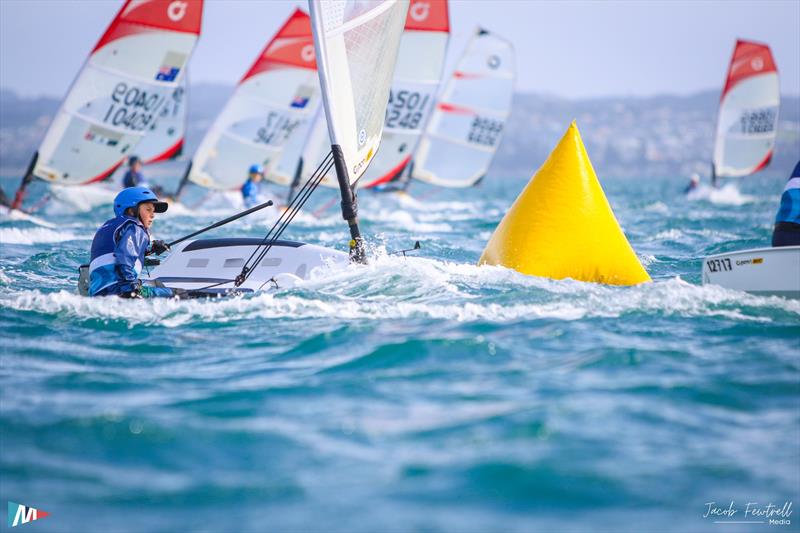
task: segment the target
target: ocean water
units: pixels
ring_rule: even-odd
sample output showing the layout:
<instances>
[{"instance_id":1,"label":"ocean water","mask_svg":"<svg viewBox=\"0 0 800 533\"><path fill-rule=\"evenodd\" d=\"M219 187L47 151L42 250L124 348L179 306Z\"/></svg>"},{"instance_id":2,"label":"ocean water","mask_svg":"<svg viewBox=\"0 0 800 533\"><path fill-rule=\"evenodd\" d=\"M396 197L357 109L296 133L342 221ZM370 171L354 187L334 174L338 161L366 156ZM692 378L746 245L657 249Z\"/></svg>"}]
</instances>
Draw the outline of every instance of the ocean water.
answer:
<instances>
[{"instance_id":1,"label":"ocean water","mask_svg":"<svg viewBox=\"0 0 800 533\"><path fill-rule=\"evenodd\" d=\"M50 201L36 214L42 221L0 220L0 498L41 508L51 515L24 528L42 531L799 531L800 520L800 301L757 296L700 284L701 257L715 252L768 245L783 180L757 177L719 192L702 191L689 200L682 195L683 179L601 180L618 218L654 283L626 288L530 277L502 268L474 266L494 227L525 183L525 179L491 175L479 188L452 192L414 185L411 199L362 193L362 228L371 245L372 262L319 276L292 289L215 301L129 301L82 298L75 293L76 267L86 261L93 230L109 216L108 204L77 213L80 195ZM315 218L308 209L284 237L346 249L346 230L335 207ZM156 221L155 238L174 239L226 215L223 209L176 209ZM714 524L715 520L763 521L744 514L748 502L795 505L785 524ZM223 227L208 236L262 236L271 217L258 215ZM420 239L421 252L406 259L385 252L409 247ZM706 515L711 504L738 512L733 517ZM328 191L317 191L316 208L331 198Z\"/></svg>"}]
</instances>

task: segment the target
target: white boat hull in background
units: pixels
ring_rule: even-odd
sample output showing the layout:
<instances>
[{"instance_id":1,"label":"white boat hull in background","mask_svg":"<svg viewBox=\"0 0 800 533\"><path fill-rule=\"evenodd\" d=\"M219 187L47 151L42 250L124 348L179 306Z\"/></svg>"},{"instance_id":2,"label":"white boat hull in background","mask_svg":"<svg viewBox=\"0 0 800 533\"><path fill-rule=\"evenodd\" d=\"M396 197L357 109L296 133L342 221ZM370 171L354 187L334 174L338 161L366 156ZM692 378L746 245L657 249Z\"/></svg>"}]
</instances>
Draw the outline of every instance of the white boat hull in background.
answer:
<instances>
[{"instance_id":1,"label":"white boat hull in background","mask_svg":"<svg viewBox=\"0 0 800 533\"><path fill-rule=\"evenodd\" d=\"M773 295L800 299L800 246L751 249L714 255L704 259L702 269L702 284L712 284L760 295Z\"/></svg>"},{"instance_id":2,"label":"white boat hull in background","mask_svg":"<svg viewBox=\"0 0 800 533\"><path fill-rule=\"evenodd\" d=\"M143 281L159 282L168 287L195 290L203 289L216 284L211 290L223 292L227 289L236 289L232 282L241 272L244 265L262 239L256 238L226 238L222 239L203 239L185 242L175 247L161 264L142 274ZM300 280L309 279L315 268L345 267L350 261L346 253L314 245L290 241L277 241L239 289L257 291L290 287Z\"/></svg>"}]
</instances>

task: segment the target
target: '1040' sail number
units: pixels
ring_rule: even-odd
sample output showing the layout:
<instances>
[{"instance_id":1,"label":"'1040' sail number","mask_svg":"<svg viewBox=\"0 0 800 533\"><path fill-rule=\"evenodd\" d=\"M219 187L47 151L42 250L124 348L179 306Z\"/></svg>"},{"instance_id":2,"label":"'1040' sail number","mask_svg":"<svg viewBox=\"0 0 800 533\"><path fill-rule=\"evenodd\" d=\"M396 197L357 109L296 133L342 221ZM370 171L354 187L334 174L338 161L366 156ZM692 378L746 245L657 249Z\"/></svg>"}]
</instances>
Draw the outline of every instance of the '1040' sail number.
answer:
<instances>
[{"instance_id":1,"label":"'1040' sail number","mask_svg":"<svg viewBox=\"0 0 800 533\"><path fill-rule=\"evenodd\" d=\"M167 97L157 92L148 91L135 86L131 86L124 82L119 82L115 87L111 96L111 102L102 122L118 127L122 127L134 131L143 131L154 122L158 112Z\"/></svg>"}]
</instances>

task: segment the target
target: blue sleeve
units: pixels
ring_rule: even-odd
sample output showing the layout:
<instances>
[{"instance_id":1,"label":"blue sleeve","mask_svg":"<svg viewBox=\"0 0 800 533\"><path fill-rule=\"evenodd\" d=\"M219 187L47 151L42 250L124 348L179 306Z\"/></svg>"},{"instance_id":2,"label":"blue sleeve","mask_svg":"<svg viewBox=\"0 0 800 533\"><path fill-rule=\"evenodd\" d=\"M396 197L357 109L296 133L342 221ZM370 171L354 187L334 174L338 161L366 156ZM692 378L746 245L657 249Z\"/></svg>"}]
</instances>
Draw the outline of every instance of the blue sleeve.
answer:
<instances>
[{"instance_id":1,"label":"blue sleeve","mask_svg":"<svg viewBox=\"0 0 800 533\"><path fill-rule=\"evenodd\" d=\"M242 190L243 199L246 207L251 207L255 205L257 201L257 187L252 181L248 181L243 185Z\"/></svg>"},{"instance_id":2,"label":"blue sleeve","mask_svg":"<svg viewBox=\"0 0 800 533\"><path fill-rule=\"evenodd\" d=\"M138 274L141 269L144 262L144 253L149 243L149 237L145 231L140 228L134 223L127 223L120 228L114 252L116 267L121 281L135 282L138 278Z\"/></svg>"}]
</instances>

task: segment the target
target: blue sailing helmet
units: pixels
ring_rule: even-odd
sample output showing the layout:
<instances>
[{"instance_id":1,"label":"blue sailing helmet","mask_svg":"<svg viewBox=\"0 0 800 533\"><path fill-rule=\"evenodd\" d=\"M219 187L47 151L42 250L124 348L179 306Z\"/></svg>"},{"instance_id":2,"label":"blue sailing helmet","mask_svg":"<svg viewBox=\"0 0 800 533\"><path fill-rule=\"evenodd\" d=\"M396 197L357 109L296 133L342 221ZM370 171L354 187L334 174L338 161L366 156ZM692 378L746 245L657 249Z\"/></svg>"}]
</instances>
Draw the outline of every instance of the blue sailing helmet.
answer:
<instances>
[{"instance_id":1,"label":"blue sailing helmet","mask_svg":"<svg viewBox=\"0 0 800 533\"><path fill-rule=\"evenodd\" d=\"M264 170L263 171L263 166L259 164L252 164L249 169L249 173L253 174L254 173L259 174L263 174Z\"/></svg>"},{"instance_id":2,"label":"blue sailing helmet","mask_svg":"<svg viewBox=\"0 0 800 533\"><path fill-rule=\"evenodd\" d=\"M123 190L117 195L114 201L114 212L116 216L122 216L126 209L137 207L140 203L147 202L152 202L155 208L155 212L160 213L167 211L168 205L166 202L159 201L156 195L147 187L131 187Z\"/></svg>"}]
</instances>

